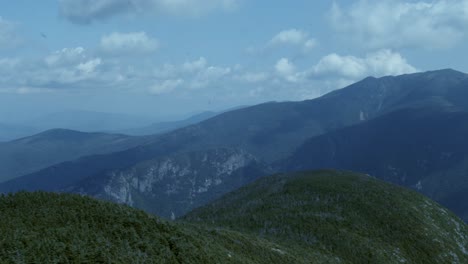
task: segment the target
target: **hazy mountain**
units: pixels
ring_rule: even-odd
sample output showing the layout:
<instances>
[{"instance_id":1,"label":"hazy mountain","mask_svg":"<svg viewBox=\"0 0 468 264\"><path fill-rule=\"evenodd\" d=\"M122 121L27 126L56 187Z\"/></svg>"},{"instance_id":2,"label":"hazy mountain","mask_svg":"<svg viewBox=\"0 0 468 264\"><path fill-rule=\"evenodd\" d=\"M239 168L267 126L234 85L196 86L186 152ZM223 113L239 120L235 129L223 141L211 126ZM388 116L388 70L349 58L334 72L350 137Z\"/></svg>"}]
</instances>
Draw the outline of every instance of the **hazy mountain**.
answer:
<instances>
[{"instance_id":1,"label":"hazy mountain","mask_svg":"<svg viewBox=\"0 0 468 264\"><path fill-rule=\"evenodd\" d=\"M165 122L160 122L151 124L151 125L139 128L128 129L120 131L123 134L139 136L144 135L150 135L159 134L167 132L190 125L195 124L215 116L220 113L207 111L192 116L188 118L179 121Z\"/></svg>"},{"instance_id":2,"label":"hazy mountain","mask_svg":"<svg viewBox=\"0 0 468 264\"><path fill-rule=\"evenodd\" d=\"M32 135L39 132L39 130L35 128L18 125L0 123L0 142L4 142Z\"/></svg>"},{"instance_id":3,"label":"hazy mountain","mask_svg":"<svg viewBox=\"0 0 468 264\"><path fill-rule=\"evenodd\" d=\"M335 257L333 262L346 263L466 263L468 259L468 227L458 217L429 199L417 193L389 184L368 176L354 173L334 171L319 171L284 174L262 178L254 183L231 193L218 200L187 215L183 220L221 228L231 229L257 236L277 243L284 246L300 248L306 251L325 252Z\"/></svg>"},{"instance_id":4,"label":"hazy mountain","mask_svg":"<svg viewBox=\"0 0 468 264\"><path fill-rule=\"evenodd\" d=\"M182 221L168 222L134 209L85 197L67 194L29 193L22 192L12 195L0 196L1 223L0 260L7 262L47 263L62 262L82 262L203 263L380 263L467 263L468 228L463 222L447 210L419 194L362 175L331 171L321 171L268 177L230 194L213 204L195 211Z\"/></svg>"},{"instance_id":5,"label":"hazy mountain","mask_svg":"<svg viewBox=\"0 0 468 264\"><path fill-rule=\"evenodd\" d=\"M31 120L23 121L28 123L28 125L43 130L59 128L64 129L77 130L87 132L100 132L119 131L148 125L152 122L152 118L134 115L115 113L110 113L76 110L69 110L71 111L58 112L49 114L35 118Z\"/></svg>"},{"instance_id":6,"label":"hazy mountain","mask_svg":"<svg viewBox=\"0 0 468 264\"><path fill-rule=\"evenodd\" d=\"M404 109L375 119L365 123L343 129L310 139L302 146L286 161L285 170L297 170L323 168L336 168L363 172L378 176L387 181L414 188L447 206L468 221L468 211L466 206L468 199L468 192L461 192L468 189L468 142L465 138L468 134L468 112L448 112L423 109L417 110Z\"/></svg>"},{"instance_id":7,"label":"hazy mountain","mask_svg":"<svg viewBox=\"0 0 468 264\"><path fill-rule=\"evenodd\" d=\"M150 195L171 201L172 194L159 192L170 190L166 187L182 182L198 181L194 186L188 186L177 195L176 200L184 198L183 203L187 205L187 194L196 187L200 186L199 180L214 182L220 178L227 179L232 176L221 175L216 166L205 166L205 163L216 162L216 156L212 156L203 163L198 159L209 151L223 149L224 153L244 153L248 159L264 165L256 169L259 173L289 157L309 139L358 124L364 124L378 117L384 118L396 111L406 110L425 113L430 116L437 113L468 111L468 75L452 70L443 70L392 77L374 78L370 77L347 87L316 99L299 102L267 103L224 113L197 124L186 127L157 137L152 143L112 154L86 157L39 171L0 185L0 191L33 190L47 190L51 191L72 190L103 197L104 190L133 190L142 179L150 179L152 187L144 194L132 191L132 195L140 196L140 200L133 203L147 210L167 216L169 212L184 213L180 209L189 210L204 201L209 201L232 189L226 180L226 185L209 185L201 198L188 206L179 207L177 203L166 203L164 208L155 206ZM162 161L169 156L178 169L159 171ZM236 182L240 186L261 175L254 173L253 177L241 177L243 182ZM122 193L111 199L132 204ZM204 166L203 179L198 176L199 166ZM448 184L460 185L455 176ZM414 133L407 137L410 142L418 134ZM100 185L91 187L90 181ZM412 157L416 160L408 162L417 162L418 157ZM327 164L317 164L318 168ZM384 153L386 149L378 149ZM188 172L180 175L181 171Z\"/></svg>"},{"instance_id":8,"label":"hazy mountain","mask_svg":"<svg viewBox=\"0 0 468 264\"><path fill-rule=\"evenodd\" d=\"M23 138L9 142L0 143L0 181L12 179L50 166L55 164L85 156L95 154L101 154L124 150L150 141L150 137L133 137L115 134L93 133L87 133L69 130L59 129L54 129L32 136Z\"/></svg>"}]
</instances>

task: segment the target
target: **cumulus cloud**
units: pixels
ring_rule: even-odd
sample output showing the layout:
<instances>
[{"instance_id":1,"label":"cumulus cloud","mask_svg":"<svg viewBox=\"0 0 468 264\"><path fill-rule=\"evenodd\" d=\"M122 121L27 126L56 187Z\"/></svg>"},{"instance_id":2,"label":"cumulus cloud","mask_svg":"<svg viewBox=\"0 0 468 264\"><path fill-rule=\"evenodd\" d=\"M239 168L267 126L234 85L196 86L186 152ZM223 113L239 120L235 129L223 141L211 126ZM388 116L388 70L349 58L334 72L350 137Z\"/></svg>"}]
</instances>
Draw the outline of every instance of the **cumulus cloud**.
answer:
<instances>
[{"instance_id":1,"label":"cumulus cloud","mask_svg":"<svg viewBox=\"0 0 468 264\"><path fill-rule=\"evenodd\" d=\"M387 49L383 49L369 54L362 58L348 55L349 56L343 56L333 53L323 57L310 71L311 78L334 79L338 81L336 85L343 85L351 83L365 77L370 76L379 77L389 75L397 75L417 72L416 68L408 63L404 57L400 54Z\"/></svg>"},{"instance_id":2,"label":"cumulus cloud","mask_svg":"<svg viewBox=\"0 0 468 264\"><path fill-rule=\"evenodd\" d=\"M82 24L88 24L98 20L104 20L116 15L138 13L151 13L155 14L162 13L178 15L198 16L216 10L230 10L235 8L240 0L60 0L59 3L60 14L72 22Z\"/></svg>"},{"instance_id":3,"label":"cumulus cloud","mask_svg":"<svg viewBox=\"0 0 468 264\"><path fill-rule=\"evenodd\" d=\"M468 32L468 0L455 0L413 1L391 0L374 1L360 0L347 8L343 8L335 3L330 12L330 20L334 29L343 35L345 39L350 39L360 45L372 48L387 48L412 47L435 48L449 48L456 44L461 42Z\"/></svg>"},{"instance_id":4,"label":"cumulus cloud","mask_svg":"<svg viewBox=\"0 0 468 264\"><path fill-rule=\"evenodd\" d=\"M278 75L284 79L290 82L299 82L301 79L302 72L297 72L296 67L289 59L285 58L280 58L275 65L275 70Z\"/></svg>"},{"instance_id":5,"label":"cumulus cloud","mask_svg":"<svg viewBox=\"0 0 468 264\"><path fill-rule=\"evenodd\" d=\"M304 43L307 39L309 35L305 32L300 30L295 29L291 29L289 30L285 30L280 32L271 39L270 43L273 44L295 44L295 45Z\"/></svg>"},{"instance_id":6,"label":"cumulus cloud","mask_svg":"<svg viewBox=\"0 0 468 264\"><path fill-rule=\"evenodd\" d=\"M18 36L16 32L16 26L13 22L6 20L0 16L0 49L9 48L13 47L19 43L20 41Z\"/></svg>"},{"instance_id":7,"label":"cumulus cloud","mask_svg":"<svg viewBox=\"0 0 468 264\"><path fill-rule=\"evenodd\" d=\"M52 53L46 56L44 60L48 66L59 66L72 64L83 60L86 59L85 50L83 47L78 47L74 48L64 48L60 50L55 51Z\"/></svg>"},{"instance_id":8,"label":"cumulus cloud","mask_svg":"<svg viewBox=\"0 0 468 264\"><path fill-rule=\"evenodd\" d=\"M98 57L92 56L82 47L66 48L55 51L40 59L0 59L0 75L3 76L0 80L0 88L4 91L15 91L22 94L56 90L57 89L90 88L94 85L105 86L106 83L111 83L106 72L102 70L103 60Z\"/></svg>"},{"instance_id":9,"label":"cumulus cloud","mask_svg":"<svg viewBox=\"0 0 468 264\"><path fill-rule=\"evenodd\" d=\"M207 66L207 62L206 58L202 57L200 57L200 58L194 61L185 62L182 66L182 69L188 72L197 72L202 70L206 68Z\"/></svg>"},{"instance_id":10,"label":"cumulus cloud","mask_svg":"<svg viewBox=\"0 0 468 264\"><path fill-rule=\"evenodd\" d=\"M161 67L155 69L152 75L153 81L155 84L150 85L148 89L149 93L157 95L166 94L176 91L183 84L185 91L192 90L196 90L208 88L212 88L219 85L224 81L231 77L233 70L231 67L226 67L214 65L210 65L208 61L205 57L201 57L192 61L187 61L179 65L169 64L165 64Z\"/></svg>"},{"instance_id":11,"label":"cumulus cloud","mask_svg":"<svg viewBox=\"0 0 468 264\"><path fill-rule=\"evenodd\" d=\"M110 34L102 36L100 43L100 48L103 52L115 55L124 55L129 54L133 55L138 54L142 54L154 52L159 47L158 40L150 37L144 32L137 32L125 33L115 32Z\"/></svg>"},{"instance_id":12,"label":"cumulus cloud","mask_svg":"<svg viewBox=\"0 0 468 264\"><path fill-rule=\"evenodd\" d=\"M292 45L301 46L305 51L309 50L313 48L317 45L317 41L314 39L309 37L309 33L305 31L296 29L292 29L284 30L275 35L269 42L269 44L274 46L281 45Z\"/></svg>"},{"instance_id":13,"label":"cumulus cloud","mask_svg":"<svg viewBox=\"0 0 468 264\"><path fill-rule=\"evenodd\" d=\"M231 73L231 68L227 67L228 68L222 67L210 66L203 70L198 73L192 80L190 87L194 89L204 88L220 80L224 77Z\"/></svg>"},{"instance_id":14,"label":"cumulus cloud","mask_svg":"<svg viewBox=\"0 0 468 264\"><path fill-rule=\"evenodd\" d=\"M295 66L286 58L282 58L276 63L275 68L277 72L278 73L283 76L289 76L295 73Z\"/></svg>"}]
</instances>

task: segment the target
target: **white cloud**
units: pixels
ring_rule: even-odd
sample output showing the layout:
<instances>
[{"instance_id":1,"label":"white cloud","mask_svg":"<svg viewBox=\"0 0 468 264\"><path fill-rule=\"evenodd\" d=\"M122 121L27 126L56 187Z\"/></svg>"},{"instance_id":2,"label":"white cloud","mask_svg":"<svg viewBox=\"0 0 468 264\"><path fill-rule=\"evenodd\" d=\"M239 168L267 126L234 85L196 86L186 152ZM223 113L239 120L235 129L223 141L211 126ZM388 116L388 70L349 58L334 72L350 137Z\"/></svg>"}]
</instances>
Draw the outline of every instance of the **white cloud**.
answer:
<instances>
[{"instance_id":1,"label":"white cloud","mask_svg":"<svg viewBox=\"0 0 468 264\"><path fill-rule=\"evenodd\" d=\"M285 30L280 32L271 39L270 43L273 44L292 44L296 45L301 44L307 41L308 35L309 34L305 32L300 30L294 29L288 29L290 30Z\"/></svg>"},{"instance_id":2,"label":"white cloud","mask_svg":"<svg viewBox=\"0 0 468 264\"><path fill-rule=\"evenodd\" d=\"M344 10L339 5L334 4L330 13L330 19L335 30L343 35L346 40L350 39L360 45L372 48L387 48L412 47L435 48L449 48L456 44L461 42L468 32L468 0L457 0L413 1L391 0L373 1L360 0Z\"/></svg>"},{"instance_id":3,"label":"white cloud","mask_svg":"<svg viewBox=\"0 0 468 264\"><path fill-rule=\"evenodd\" d=\"M149 92L152 94L159 95L172 92L177 88L181 86L184 82L182 79L178 79L174 80L166 80L156 84L150 87Z\"/></svg>"},{"instance_id":4,"label":"white cloud","mask_svg":"<svg viewBox=\"0 0 468 264\"><path fill-rule=\"evenodd\" d=\"M283 76L287 76L291 75L295 73L295 66L286 58L282 58L276 63L275 68L277 72L278 73Z\"/></svg>"},{"instance_id":5,"label":"white cloud","mask_svg":"<svg viewBox=\"0 0 468 264\"><path fill-rule=\"evenodd\" d=\"M304 49L306 50L310 50L316 47L317 45L317 41L314 39L311 39L307 40L304 44Z\"/></svg>"},{"instance_id":6,"label":"white cloud","mask_svg":"<svg viewBox=\"0 0 468 264\"><path fill-rule=\"evenodd\" d=\"M190 87L194 89L205 88L215 83L224 77L231 73L231 68L227 67L227 68L223 67L211 66L209 66L196 74L194 78L192 79Z\"/></svg>"},{"instance_id":7,"label":"white cloud","mask_svg":"<svg viewBox=\"0 0 468 264\"><path fill-rule=\"evenodd\" d=\"M94 72L95 72L96 69L101 63L102 62L100 58L95 58L97 59L94 59L81 63L75 67L78 69L78 70L86 74L90 74Z\"/></svg>"},{"instance_id":8,"label":"white cloud","mask_svg":"<svg viewBox=\"0 0 468 264\"><path fill-rule=\"evenodd\" d=\"M284 79L290 82L298 82L302 79L301 74L302 76L302 73L296 71L296 66L286 58L280 58L275 65L275 69L277 74Z\"/></svg>"},{"instance_id":9,"label":"white cloud","mask_svg":"<svg viewBox=\"0 0 468 264\"><path fill-rule=\"evenodd\" d=\"M56 51L49 55L45 57L45 61L48 66L55 66L66 65L80 61L84 60L86 57L85 53L85 49L82 47L78 47L74 48L64 48L60 50Z\"/></svg>"},{"instance_id":10,"label":"white cloud","mask_svg":"<svg viewBox=\"0 0 468 264\"><path fill-rule=\"evenodd\" d=\"M187 61L179 65L165 64L155 70L152 75L154 79L156 79L157 84L150 86L149 91L154 94L168 93L174 91L176 87L180 86L181 82L176 82L173 80L183 80L184 87L188 89L194 90L210 88L221 84L223 79L229 77L233 71L230 67L226 67L210 65L205 57L199 57L201 58L191 61ZM165 91L160 93L159 91Z\"/></svg>"},{"instance_id":11,"label":"white cloud","mask_svg":"<svg viewBox=\"0 0 468 264\"><path fill-rule=\"evenodd\" d=\"M104 35L101 39L100 43L100 47L103 52L116 55L124 55L129 54L133 55L138 54L142 54L154 52L159 47L158 40L150 37L144 32L137 32L125 33L115 32L108 35Z\"/></svg>"},{"instance_id":12,"label":"white cloud","mask_svg":"<svg viewBox=\"0 0 468 264\"><path fill-rule=\"evenodd\" d=\"M313 38L309 38L309 33L306 32L302 30L294 29L289 29L280 32L273 37L269 42L270 45L293 45L300 46L306 51L307 51L313 48L317 45L317 41Z\"/></svg>"},{"instance_id":13,"label":"white cloud","mask_svg":"<svg viewBox=\"0 0 468 264\"><path fill-rule=\"evenodd\" d=\"M103 20L121 14L144 13L150 13L155 14L164 13L173 15L194 16L198 16L218 10L231 10L236 8L240 0L59 0L59 4L60 14L74 23L84 24L88 24L98 20Z\"/></svg>"},{"instance_id":14,"label":"white cloud","mask_svg":"<svg viewBox=\"0 0 468 264\"><path fill-rule=\"evenodd\" d=\"M250 83L257 83L266 81L269 77L269 74L265 72L247 72L236 76L235 79L245 82Z\"/></svg>"},{"instance_id":15,"label":"white cloud","mask_svg":"<svg viewBox=\"0 0 468 264\"><path fill-rule=\"evenodd\" d=\"M322 58L311 70L312 77L322 77L329 78L334 76L336 79L344 78L351 81L356 81L361 78L371 75L377 77L388 75L397 75L416 72L418 70L408 63L399 53L393 52L390 50L385 49L365 55L367 56L361 58L353 56L342 56L335 53L330 54Z\"/></svg>"},{"instance_id":16,"label":"white cloud","mask_svg":"<svg viewBox=\"0 0 468 264\"><path fill-rule=\"evenodd\" d=\"M16 32L16 27L15 23L12 22L4 19L0 16L0 49L7 48L15 47L20 41L20 40Z\"/></svg>"},{"instance_id":17,"label":"white cloud","mask_svg":"<svg viewBox=\"0 0 468 264\"><path fill-rule=\"evenodd\" d=\"M186 62L182 65L182 69L188 72L197 72L202 70L206 68L207 64L207 62L206 58L202 57L201 56L198 60Z\"/></svg>"},{"instance_id":18,"label":"white cloud","mask_svg":"<svg viewBox=\"0 0 468 264\"><path fill-rule=\"evenodd\" d=\"M92 56L82 47L66 48L54 52L40 59L0 59L0 89L6 91L19 92L23 94L28 93L34 93L34 89L46 91L50 91L56 89L92 88L93 85L105 86L112 83L109 78L109 73L103 70L102 66L104 62L101 58Z\"/></svg>"}]
</instances>

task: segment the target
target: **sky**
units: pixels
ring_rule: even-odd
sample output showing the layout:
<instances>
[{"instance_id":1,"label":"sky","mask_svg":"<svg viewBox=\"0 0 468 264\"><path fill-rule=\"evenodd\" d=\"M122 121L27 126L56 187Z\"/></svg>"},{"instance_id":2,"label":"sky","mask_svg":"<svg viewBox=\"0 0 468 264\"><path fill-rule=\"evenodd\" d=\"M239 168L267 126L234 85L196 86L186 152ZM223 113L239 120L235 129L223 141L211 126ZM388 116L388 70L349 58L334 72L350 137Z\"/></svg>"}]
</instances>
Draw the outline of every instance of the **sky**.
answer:
<instances>
[{"instance_id":1,"label":"sky","mask_svg":"<svg viewBox=\"0 0 468 264\"><path fill-rule=\"evenodd\" d=\"M376 77L447 68L468 72L467 36L468 32L468 0L425 0L413 1L393 0L371 1L290 0L286 1L209 0L0 0L0 122L13 122L49 113L71 110L80 110L141 115L163 120L209 110L219 110L271 101L293 101L311 99L370 76Z\"/></svg>"}]
</instances>

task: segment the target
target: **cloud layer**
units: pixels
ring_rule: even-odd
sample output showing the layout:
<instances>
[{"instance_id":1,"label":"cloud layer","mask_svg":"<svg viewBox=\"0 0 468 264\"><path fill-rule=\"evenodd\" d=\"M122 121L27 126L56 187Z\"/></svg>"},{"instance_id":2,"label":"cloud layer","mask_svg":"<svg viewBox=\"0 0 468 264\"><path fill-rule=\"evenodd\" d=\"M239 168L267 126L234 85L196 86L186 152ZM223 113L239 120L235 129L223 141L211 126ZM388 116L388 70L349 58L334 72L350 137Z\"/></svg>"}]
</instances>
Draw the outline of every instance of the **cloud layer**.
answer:
<instances>
[{"instance_id":1,"label":"cloud layer","mask_svg":"<svg viewBox=\"0 0 468 264\"><path fill-rule=\"evenodd\" d=\"M204 57L177 64L160 64L156 62L142 65L139 61L131 63L122 57L100 57L82 47L59 49L39 59L0 58L0 91L4 92L28 94L33 93L76 90L91 91L98 89L111 93L121 90L158 96L183 96L190 97L218 95L238 100L249 98L261 101L270 100L294 100L309 99L359 80L370 75L377 77L410 73L417 71L401 54L385 49L370 53L362 57L332 53L322 57L313 64L299 66L287 57L281 58L268 68L261 71L245 68L239 65L213 65Z\"/></svg>"},{"instance_id":2,"label":"cloud layer","mask_svg":"<svg viewBox=\"0 0 468 264\"><path fill-rule=\"evenodd\" d=\"M330 18L333 28L338 32L342 34L345 39L350 39L360 45L370 48L399 48L403 47L449 48L461 42L468 33L468 0L405 1L399 0L389 0L375 1L359 0L348 8L343 8L335 3L330 13Z\"/></svg>"},{"instance_id":3,"label":"cloud layer","mask_svg":"<svg viewBox=\"0 0 468 264\"><path fill-rule=\"evenodd\" d=\"M130 55L149 53L154 52L159 46L158 40L150 37L144 32L140 32L124 33L115 32L108 35L102 36L100 43L100 48L103 52L115 55L121 55L132 54Z\"/></svg>"},{"instance_id":4,"label":"cloud layer","mask_svg":"<svg viewBox=\"0 0 468 264\"><path fill-rule=\"evenodd\" d=\"M237 5L239 0L59 0L60 14L72 22L80 24L89 24L95 21L104 20L117 15L138 13L163 14L197 16L217 10L227 10L234 9Z\"/></svg>"},{"instance_id":5,"label":"cloud layer","mask_svg":"<svg viewBox=\"0 0 468 264\"><path fill-rule=\"evenodd\" d=\"M417 69L408 63L400 54L387 49L383 49L376 52L368 53L365 57L361 58L353 56L343 56L333 53L323 57L312 69L312 77L327 77L329 78L334 76L351 80L356 80L368 76L372 76L379 77L387 75L398 75L408 73L413 73L417 71Z\"/></svg>"}]
</instances>

